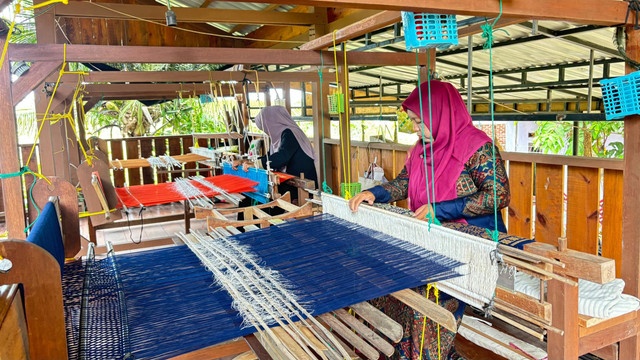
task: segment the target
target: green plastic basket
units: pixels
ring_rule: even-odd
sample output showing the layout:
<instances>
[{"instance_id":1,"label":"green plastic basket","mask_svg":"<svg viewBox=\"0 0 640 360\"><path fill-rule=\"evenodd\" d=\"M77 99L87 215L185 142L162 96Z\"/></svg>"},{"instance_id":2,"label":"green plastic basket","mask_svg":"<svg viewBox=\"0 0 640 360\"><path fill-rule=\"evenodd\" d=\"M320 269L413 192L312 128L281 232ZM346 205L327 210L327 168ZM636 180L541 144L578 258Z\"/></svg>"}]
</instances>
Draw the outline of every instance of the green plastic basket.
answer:
<instances>
[{"instance_id":1,"label":"green plastic basket","mask_svg":"<svg viewBox=\"0 0 640 360\"><path fill-rule=\"evenodd\" d=\"M344 112L345 105L344 104L345 100L344 98L344 94L339 93L341 94L338 94L328 95L328 101L329 113L332 114L336 114Z\"/></svg>"},{"instance_id":2,"label":"green plastic basket","mask_svg":"<svg viewBox=\"0 0 640 360\"><path fill-rule=\"evenodd\" d=\"M361 184L359 183L341 183L340 190L342 198L346 196L346 186L349 186L349 189L351 197L352 197L361 192Z\"/></svg>"}]
</instances>

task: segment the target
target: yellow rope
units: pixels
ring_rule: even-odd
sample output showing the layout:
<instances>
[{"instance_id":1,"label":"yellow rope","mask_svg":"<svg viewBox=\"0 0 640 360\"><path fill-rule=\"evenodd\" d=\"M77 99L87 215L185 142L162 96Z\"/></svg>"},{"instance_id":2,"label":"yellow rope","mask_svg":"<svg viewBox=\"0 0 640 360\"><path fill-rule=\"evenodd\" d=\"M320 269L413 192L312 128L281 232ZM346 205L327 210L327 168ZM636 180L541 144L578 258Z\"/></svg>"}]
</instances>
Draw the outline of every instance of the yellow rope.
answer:
<instances>
[{"instance_id":1,"label":"yellow rope","mask_svg":"<svg viewBox=\"0 0 640 360\"><path fill-rule=\"evenodd\" d=\"M35 9L55 3L60 2L64 4L68 4L68 0L49 0L42 3L38 4L22 9L21 6L21 0L15 5L15 9L10 27L4 44L2 54L0 58L0 70L2 69L8 48L8 45L10 41L13 31L15 27L15 20L18 14L19 14L24 10L26 11Z\"/></svg>"},{"instance_id":2,"label":"yellow rope","mask_svg":"<svg viewBox=\"0 0 640 360\"><path fill-rule=\"evenodd\" d=\"M423 319L423 326L421 338L420 351L419 359L422 359L422 355L424 346L424 341L426 330L426 325L427 319L425 316ZM429 299L429 295L431 288L433 288L436 302L437 305L439 305L439 291L437 287L433 284L428 284L427 287L426 298ZM441 346L440 327L437 323L437 336L438 356L439 360L441 360Z\"/></svg>"},{"instance_id":3,"label":"yellow rope","mask_svg":"<svg viewBox=\"0 0 640 360\"><path fill-rule=\"evenodd\" d=\"M343 52L344 56L344 81L343 88L344 86L345 106L345 114L346 120L345 120L349 135L349 140L348 144L350 144L350 129L349 114L350 110L349 101L349 87L348 72L349 74L347 63L347 56L346 45ZM349 189L352 183L351 162L351 156L349 156L347 160L347 166L349 177ZM351 152L350 145L348 149L350 154ZM335 30L334 32L334 38L335 36Z\"/></svg>"},{"instance_id":4,"label":"yellow rope","mask_svg":"<svg viewBox=\"0 0 640 360\"><path fill-rule=\"evenodd\" d=\"M344 196L347 201L351 198L350 185L347 180L347 173L345 157L345 153L343 123L340 108L338 112L339 119L339 123L340 139L341 144L340 146L342 163L343 169L344 185ZM336 84L338 91L338 106L340 103L340 98L342 94L342 91L340 86L337 61L336 43L335 34L337 30L334 30L333 35L333 46L334 62L336 77Z\"/></svg>"},{"instance_id":5,"label":"yellow rope","mask_svg":"<svg viewBox=\"0 0 640 360\"><path fill-rule=\"evenodd\" d=\"M106 212L103 210L100 211L91 213L89 212L80 212L79 214L79 218L89 217L91 216L103 214ZM113 212L117 210L116 209L110 209L109 212Z\"/></svg>"}]
</instances>

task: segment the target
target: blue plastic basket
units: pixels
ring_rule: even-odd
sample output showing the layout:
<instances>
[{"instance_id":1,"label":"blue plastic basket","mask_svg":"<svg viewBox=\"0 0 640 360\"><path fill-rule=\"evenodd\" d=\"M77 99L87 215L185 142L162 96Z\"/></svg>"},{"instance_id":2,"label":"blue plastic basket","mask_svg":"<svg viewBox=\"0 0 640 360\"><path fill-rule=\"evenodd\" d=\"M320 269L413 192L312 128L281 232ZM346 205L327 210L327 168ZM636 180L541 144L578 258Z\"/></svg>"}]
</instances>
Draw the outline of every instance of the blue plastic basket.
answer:
<instances>
[{"instance_id":1,"label":"blue plastic basket","mask_svg":"<svg viewBox=\"0 0 640 360\"><path fill-rule=\"evenodd\" d=\"M621 77L600 80L602 95L605 111L606 120L622 119L626 116L640 114L640 70Z\"/></svg>"},{"instance_id":2,"label":"blue plastic basket","mask_svg":"<svg viewBox=\"0 0 640 360\"><path fill-rule=\"evenodd\" d=\"M458 39L457 24L455 15L428 14L424 13L402 12L403 27L405 36L405 42L407 51L423 48L432 48L445 49L452 45L458 45Z\"/></svg>"}]
</instances>

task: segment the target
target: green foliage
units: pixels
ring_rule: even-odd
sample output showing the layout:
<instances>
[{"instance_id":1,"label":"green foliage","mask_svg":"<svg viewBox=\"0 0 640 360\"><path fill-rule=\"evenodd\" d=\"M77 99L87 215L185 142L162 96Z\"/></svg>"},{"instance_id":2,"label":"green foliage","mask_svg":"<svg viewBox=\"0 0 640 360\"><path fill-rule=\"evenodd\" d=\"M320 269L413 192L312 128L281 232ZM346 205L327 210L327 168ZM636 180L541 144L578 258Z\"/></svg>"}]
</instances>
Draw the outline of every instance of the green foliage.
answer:
<instances>
[{"instance_id":1,"label":"green foliage","mask_svg":"<svg viewBox=\"0 0 640 360\"><path fill-rule=\"evenodd\" d=\"M616 134L622 135L624 130L624 123L620 121L609 121L605 122L580 122L584 125L579 128L580 136L578 140L578 155L592 154L592 156L608 158L623 158L624 145L620 142L614 142L607 145L607 141L611 135ZM538 127L534 135L534 147L545 153L561 154L566 155L573 155L573 132L574 128L572 122L538 122ZM590 148L585 149L585 142Z\"/></svg>"}]
</instances>

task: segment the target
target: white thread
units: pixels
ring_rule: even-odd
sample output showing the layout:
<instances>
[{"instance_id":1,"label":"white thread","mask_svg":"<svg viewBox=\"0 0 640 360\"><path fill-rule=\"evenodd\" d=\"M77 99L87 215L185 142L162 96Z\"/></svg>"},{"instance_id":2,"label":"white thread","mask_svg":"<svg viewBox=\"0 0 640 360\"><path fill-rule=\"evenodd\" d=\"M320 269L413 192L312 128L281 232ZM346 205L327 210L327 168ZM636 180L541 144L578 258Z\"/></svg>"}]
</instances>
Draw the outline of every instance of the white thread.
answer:
<instances>
[{"instance_id":1,"label":"white thread","mask_svg":"<svg viewBox=\"0 0 640 360\"><path fill-rule=\"evenodd\" d=\"M438 282L439 289L474 306L482 308L485 303L489 303L493 297L498 277L499 269L497 263L492 263L489 254L497 249L497 243L475 236L463 233L447 228L369 206L361 205L356 213L352 213L345 199L336 196L322 193L323 212L405 241L464 263L465 265L457 269L463 276L448 280Z\"/></svg>"}]
</instances>

